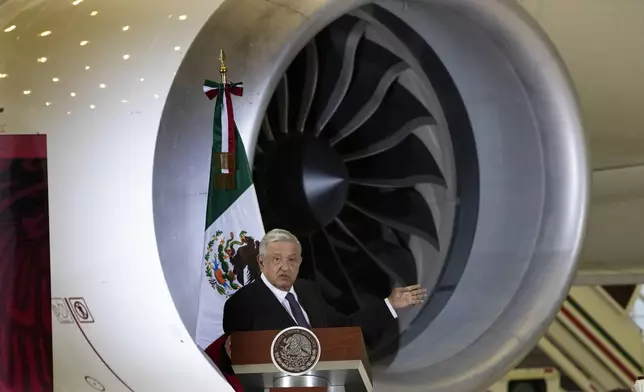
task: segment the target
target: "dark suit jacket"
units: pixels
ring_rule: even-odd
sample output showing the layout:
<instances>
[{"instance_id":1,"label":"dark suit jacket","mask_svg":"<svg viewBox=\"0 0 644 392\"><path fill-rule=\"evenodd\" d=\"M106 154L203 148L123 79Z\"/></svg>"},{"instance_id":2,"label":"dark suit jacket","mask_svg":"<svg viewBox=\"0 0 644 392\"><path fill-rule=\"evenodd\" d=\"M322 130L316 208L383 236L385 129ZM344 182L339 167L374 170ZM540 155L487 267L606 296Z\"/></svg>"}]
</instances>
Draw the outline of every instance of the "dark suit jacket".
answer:
<instances>
[{"instance_id":1,"label":"dark suit jacket","mask_svg":"<svg viewBox=\"0 0 644 392\"><path fill-rule=\"evenodd\" d=\"M260 278L242 288L229 298L225 304L223 318L223 327L225 334L229 335L233 332L267 330L280 330L297 325L272 292ZM376 343L387 326L394 320L384 300L374 300L355 314L348 316L338 312L324 301L321 292L316 283L298 278L294 285L300 304L307 313L312 328L360 326L362 329L366 344L370 346Z\"/></svg>"}]
</instances>

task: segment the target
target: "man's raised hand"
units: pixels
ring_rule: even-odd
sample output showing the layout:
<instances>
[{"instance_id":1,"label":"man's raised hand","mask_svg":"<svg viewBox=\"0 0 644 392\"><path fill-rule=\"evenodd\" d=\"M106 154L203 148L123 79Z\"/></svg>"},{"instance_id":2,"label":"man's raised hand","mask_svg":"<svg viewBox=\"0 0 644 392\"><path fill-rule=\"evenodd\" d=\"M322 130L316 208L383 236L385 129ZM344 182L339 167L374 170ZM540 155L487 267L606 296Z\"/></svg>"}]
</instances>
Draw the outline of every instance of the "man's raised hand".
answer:
<instances>
[{"instance_id":1,"label":"man's raised hand","mask_svg":"<svg viewBox=\"0 0 644 392\"><path fill-rule=\"evenodd\" d=\"M394 288L391 294L388 299L390 303L394 309L403 309L413 305L421 304L426 300L427 296L427 289L422 288L419 284L400 288Z\"/></svg>"}]
</instances>

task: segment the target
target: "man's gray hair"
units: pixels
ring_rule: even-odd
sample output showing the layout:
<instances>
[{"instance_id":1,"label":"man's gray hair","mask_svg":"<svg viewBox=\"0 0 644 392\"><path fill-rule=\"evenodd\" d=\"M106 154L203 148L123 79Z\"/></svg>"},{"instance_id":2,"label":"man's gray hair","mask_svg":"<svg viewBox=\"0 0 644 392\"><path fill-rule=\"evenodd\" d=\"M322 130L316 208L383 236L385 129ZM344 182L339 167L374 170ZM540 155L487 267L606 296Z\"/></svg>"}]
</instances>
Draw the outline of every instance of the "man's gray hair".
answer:
<instances>
[{"instance_id":1,"label":"man's gray hair","mask_svg":"<svg viewBox=\"0 0 644 392\"><path fill-rule=\"evenodd\" d=\"M297 244L299 250L301 253L301 245L297 237L288 231L283 229L273 229L264 235L260 243L259 248L259 255L264 256L266 252L268 244L275 242L289 242Z\"/></svg>"}]
</instances>

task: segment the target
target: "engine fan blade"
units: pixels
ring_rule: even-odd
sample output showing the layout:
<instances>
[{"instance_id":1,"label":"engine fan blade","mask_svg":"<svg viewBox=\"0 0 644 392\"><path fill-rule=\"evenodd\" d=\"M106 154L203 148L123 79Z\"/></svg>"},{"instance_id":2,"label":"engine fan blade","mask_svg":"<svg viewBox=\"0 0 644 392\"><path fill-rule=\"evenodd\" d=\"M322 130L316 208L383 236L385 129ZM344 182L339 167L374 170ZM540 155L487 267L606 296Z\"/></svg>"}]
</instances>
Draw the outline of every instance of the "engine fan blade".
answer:
<instances>
[{"instance_id":1,"label":"engine fan blade","mask_svg":"<svg viewBox=\"0 0 644 392\"><path fill-rule=\"evenodd\" d=\"M353 309L357 309L359 305L358 296L352 281L339 254L334 247L326 231L323 229L311 236L311 243L314 250L316 261L316 268L319 275L322 275L342 291L345 295L343 300L351 302L344 308Z\"/></svg>"},{"instance_id":2,"label":"engine fan blade","mask_svg":"<svg viewBox=\"0 0 644 392\"><path fill-rule=\"evenodd\" d=\"M349 200L347 204L370 218L394 229L408 234L415 235L425 240L437 249L439 248L436 224L432 212L421 194L412 188L389 189L385 191L369 187L353 186L349 194Z\"/></svg>"},{"instance_id":3,"label":"engine fan blade","mask_svg":"<svg viewBox=\"0 0 644 392\"><path fill-rule=\"evenodd\" d=\"M373 41L366 39L359 46L355 61L356 65L350 87L344 99L325 128L325 136L331 137L331 144L334 144L357 129L377 110L385 96L386 92L402 71L409 67L388 50Z\"/></svg>"},{"instance_id":4,"label":"engine fan blade","mask_svg":"<svg viewBox=\"0 0 644 392\"><path fill-rule=\"evenodd\" d=\"M309 279L319 283L321 291L326 299L332 301L339 300L345 290L332 283L337 281L333 277L329 278L325 273L318 268L318 261L323 267L327 261L325 257L321 256L311 235L302 235L295 233L300 240L302 252L302 263L300 267L299 274L299 278Z\"/></svg>"},{"instance_id":5,"label":"engine fan blade","mask_svg":"<svg viewBox=\"0 0 644 392\"><path fill-rule=\"evenodd\" d=\"M360 248L354 244L349 243L330 235L324 231L327 235L328 240L331 246L342 251L352 253L356 253L360 251Z\"/></svg>"},{"instance_id":6,"label":"engine fan blade","mask_svg":"<svg viewBox=\"0 0 644 392\"><path fill-rule=\"evenodd\" d=\"M364 246L370 254L388 266L391 270L395 270L395 275L389 274L398 284L411 284L417 277L417 270L413 255L409 249L408 245L409 237L405 240L401 237L408 237L408 234L400 232L377 221L354 208L349 207L343 210L340 217L345 226ZM353 269L350 273L357 273Z\"/></svg>"},{"instance_id":7,"label":"engine fan blade","mask_svg":"<svg viewBox=\"0 0 644 392\"><path fill-rule=\"evenodd\" d=\"M275 138L270 121L267 114L263 118L261 128L262 132L258 136L258 145L265 145L275 140Z\"/></svg>"},{"instance_id":8,"label":"engine fan blade","mask_svg":"<svg viewBox=\"0 0 644 392\"><path fill-rule=\"evenodd\" d=\"M342 296L344 292L337 287L323 274L317 274L315 281L319 284L320 288L325 299L330 302L339 301L343 300Z\"/></svg>"},{"instance_id":9,"label":"engine fan blade","mask_svg":"<svg viewBox=\"0 0 644 392\"><path fill-rule=\"evenodd\" d=\"M397 63L388 69L386 73L382 77L379 83L374 90L373 94L357 113L353 114L350 120L330 140L331 145L334 145L354 132L368 120L377 110L382 103L387 92L390 87L397 79L409 67L404 63Z\"/></svg>"},{"instance_id":10,"label":"engine fan blade","mask_svg":"<svg viewBox=\"0 0 644 392\"><path fill-rule=\"evenodd\" d=\"M280 130L283 134L287 134L289 131L289 81L288 74L284 74L283 78L281 80L277 90L278 114Z\"/></svg>"},{"instance_id":11,"label":"engine fan blade","mask_svg":"<svg viewBox=\"0 0 644 392\"><path fill-rule=\"evenodd\" d=\"M351 285L361 297L364 294L381 297L390 294L392 280L390 276L382 269L375 265L373 260L356 242L352 237L335 222L325 228L325 232L330 243L333 247L335 253L342 264L350 279ZM360 217L361 221L355 224L352 222L343 222L350 232L360 231L361 227L369 233L373 233L372 229L377 228L373 225L368 227L364 226L365 218Z\"/></svg>"},{"instance_id":12,"label":"engine fan blade","mask_svg":"<svg viewBox=\"0 0 644 392\"><path fill-rule=\"evenodd\" d=\"M277 140L282 140L288 135L290 123L289 122L289 81L286 72L275 89L274 97L269 103L262 124L263 135L260 134L259 144L270 142Z\"/></svg>"},{"instance_id":13,"label":"engine fan blade","mask_svg":"<svg viewBox=\"0 0 644 392\"><path fill-rule=\"evenodd\" d=\"M423 183L429 183L442 186L446 186L445 180L440 169L433 156L420 139L415 134L410 134L400 143L394 147L381 153L362 159L350 161L346 163L350 176L351 183L366 186L391 188L408 187Z\"/></svg>"},{"instance_id":14,"label":"engine fan blade","mask_svg":"<svg viewBox=\"0 0 644 392\"><path fill-rule=\"evenodd\" d=\"M436 125L436 121L417 99L403 86L399 83L393 83L375 114L368 119L360 128L342 140L334 146L343 157L347 161L370 156L394 147L401 142L412 132L419 127Z\"/></svg>"},{"instance_id":15,"label":"engine fan blade","mask_svg":"<svg viewBox=\"0 0 644 392\"><path fill-rule=\"evenodd\" d=\"M399 264L395 263L391 263L386 260L380 258L378 254L373 253L370 246L366 245L373 237L368 237L364 235L364 232L360 232L357 230L350 230L343 222L340 218L335 218L335 222L339 227L343 231L355 241L355 242L370 259L384 272L388 275L393 282L401 283L405 281L406 272L402 271Z\"/></svg>"},{"instance_id":16,"label":"engine fan blade","mask_svg":"<svg viewBox=\"0 0 644 392\"><path fill-rule=\"evenodd\" d=\"M365 32L365 23L353 17L343 17L334 22L317 36L318 47L324 48L324 57L321 65L316 96L312 107L309 125L316 135L320 134L343 99L349 87L353 74L356 50Z\"/></svg>"},{"instance_id":17,"label":"engine fan blade","mask_svg":"<svg viewBox=\"0 0 644 392\"><path fill-rule=\"evenodd\" d=\"M398 276L400 276L400 283L406 286L416 284L418 283L418 276L416 263L412 253L406 249L384 241L380 241L372 244L366 245L369 251L386 264L390 266L395 266Z\"/></svg>"},{"instance_id":18,"label":"engine fan blade","mask_svg":"<svg viewBox=\"0 0 644 392\"><path fill-rule=\"evenodd\" d=\"M289 123L291 132L295 132L304 133L305 127L314 98L316 94L319 70L319 62L316 42L314 38L299 55L294 60L287 71L289 88L289 97L295 110L291 110L289 114Z\"/></svg>"}]
</instances>

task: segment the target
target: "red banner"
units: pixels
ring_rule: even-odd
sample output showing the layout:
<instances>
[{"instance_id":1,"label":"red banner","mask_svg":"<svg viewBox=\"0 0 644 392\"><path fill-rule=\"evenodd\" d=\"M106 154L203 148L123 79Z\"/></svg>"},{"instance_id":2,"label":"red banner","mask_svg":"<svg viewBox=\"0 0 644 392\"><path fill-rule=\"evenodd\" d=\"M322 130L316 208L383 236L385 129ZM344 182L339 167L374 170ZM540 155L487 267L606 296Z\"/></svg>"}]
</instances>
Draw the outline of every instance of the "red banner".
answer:
<instances>
[{"instance_id":1,"label":"red banner","mask_svg":"<svg viewBox=\"0 0 644 392\"><path fill-rule=\"evenodd\" d=\"M48 198L46 147L46 135L0 135L0 392L53 392L52 328Z\"/></svg>"},{"instance_id":2,"label":"red banner","mask_svg":"<svg viewBox=\"0 0 644 392\"><path fill-rule=\"evenodd\" d=\"M46 135L0 135L0 159L44 158L46 158Z\"/></svg>"}]
</instances>

